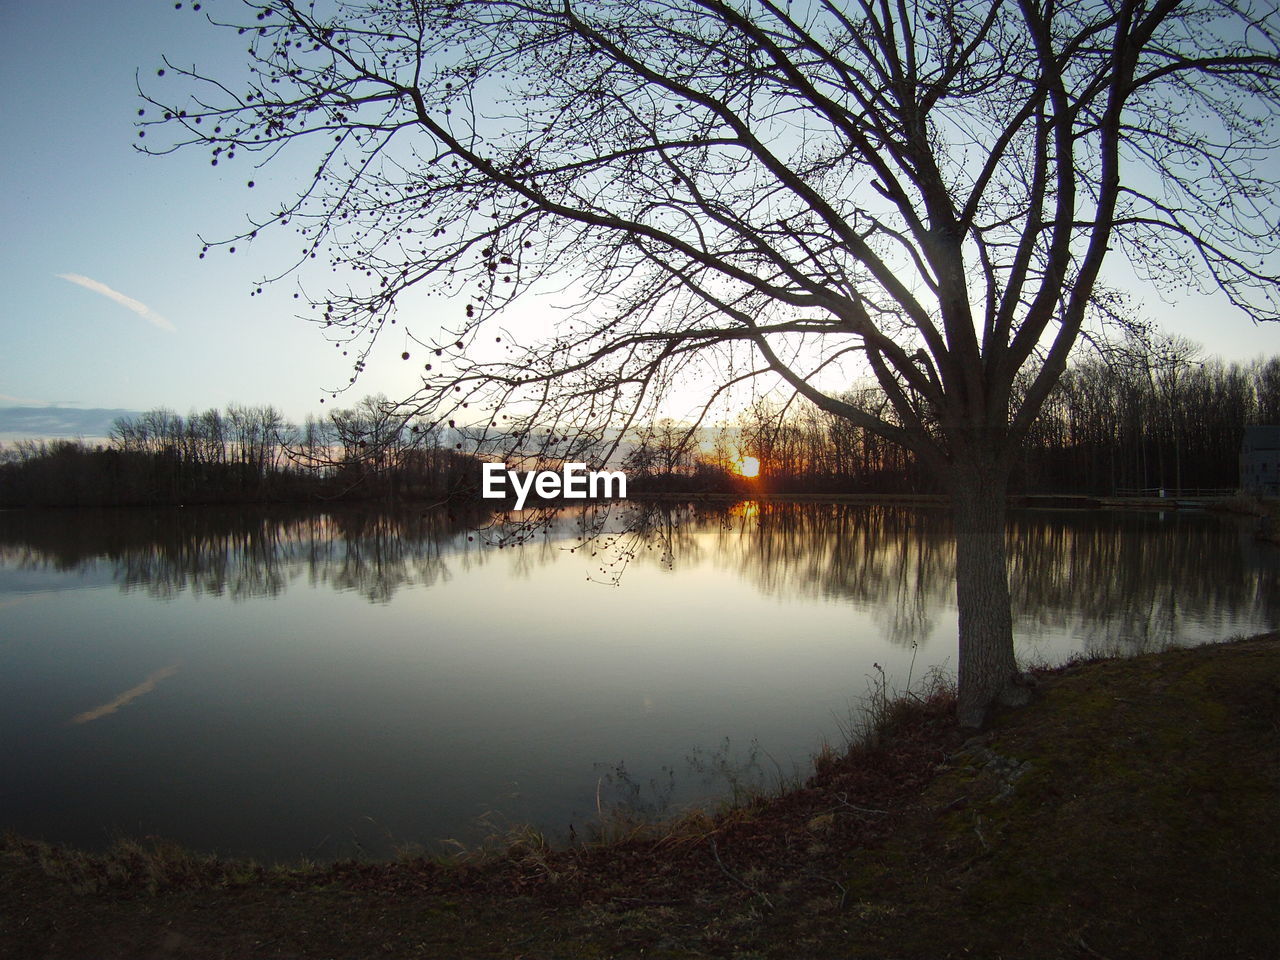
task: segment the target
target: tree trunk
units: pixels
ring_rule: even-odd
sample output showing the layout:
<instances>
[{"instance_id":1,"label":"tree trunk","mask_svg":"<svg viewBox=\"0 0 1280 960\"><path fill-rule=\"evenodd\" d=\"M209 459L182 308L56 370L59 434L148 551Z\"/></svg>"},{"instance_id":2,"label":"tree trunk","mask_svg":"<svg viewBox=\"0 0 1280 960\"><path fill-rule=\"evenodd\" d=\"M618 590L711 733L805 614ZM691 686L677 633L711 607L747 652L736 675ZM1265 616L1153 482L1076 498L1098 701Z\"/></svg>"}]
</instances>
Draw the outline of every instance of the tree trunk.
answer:
<instances>
[{"instance_id":1,"label":"tree trunk","mask_svg":"<svg viewBox=\"0 0 1280 960\"><path fill-rule=\"evenodd\" d=\"M1009 471L1006 463L960 464L951 471L950 482L956 538L957 601L959 621L958 718L962 726L979 727L990 705L1010 687L1017 674L1012 635L1012 623L1006 552L1006 501Z\"/></svg>"}]
</instances>

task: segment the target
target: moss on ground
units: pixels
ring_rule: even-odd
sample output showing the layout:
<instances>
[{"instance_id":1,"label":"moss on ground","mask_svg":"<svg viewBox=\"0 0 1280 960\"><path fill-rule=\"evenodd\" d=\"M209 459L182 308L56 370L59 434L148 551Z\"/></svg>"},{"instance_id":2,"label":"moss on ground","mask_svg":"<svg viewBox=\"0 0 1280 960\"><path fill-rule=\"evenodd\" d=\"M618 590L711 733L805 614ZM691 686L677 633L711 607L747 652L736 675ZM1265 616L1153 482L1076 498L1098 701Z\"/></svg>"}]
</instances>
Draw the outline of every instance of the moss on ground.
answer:
<instances>
[{"instance_id":1,"label":"moss on ground","mask_svg":"<svg viewBox=\"0 0 1280 960\"><path fill-rule=\"evenodd\" d=\"M1043 673L1032 705L999 714L983 734L972 738L951 724L945 695L892 712L893 729L874 748L821 758L815 776L801 788L712 818L691 818L644 837L556 852L530 839L483 861L443 864L425 859L270 869L130 843L99 857L9 837L0 846L0 955L18 957L507 957L982 957L987 958L1272 957L1280 927L1280 644L1275 636L1124 660L1082 664Z\"/></svg>"}]
</instances>

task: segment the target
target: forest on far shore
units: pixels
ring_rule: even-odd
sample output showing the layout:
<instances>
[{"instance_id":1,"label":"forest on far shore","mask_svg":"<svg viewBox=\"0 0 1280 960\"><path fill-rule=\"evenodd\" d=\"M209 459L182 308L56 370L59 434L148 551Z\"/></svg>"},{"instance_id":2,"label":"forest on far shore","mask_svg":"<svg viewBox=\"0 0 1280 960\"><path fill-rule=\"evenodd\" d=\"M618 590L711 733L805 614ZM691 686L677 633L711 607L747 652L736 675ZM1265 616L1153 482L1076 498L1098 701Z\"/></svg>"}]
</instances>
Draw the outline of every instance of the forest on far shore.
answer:
<instances>
[{"instance_id":1,"label":"forest on far shore","mask_svg":"<svg viewBox=\"0 0 1280 960\"><path fill-rule=\"evenodd\" d=\"M468 451L468 428L442 427L406 417L382 398L369 397L350 407L294 425L271 406L237 406L182 415L162 409L116 420L107 443L92 445L80 440L24 441L0 447L0 506L83 506L344 500L456 500L478 496L481 459ZM1162 489L1173 492L1235 489L1239 484L1239 453L1246 424L1280 424L1280 356L1243 364L1197 359L1197 347L1173 339L1159 354L1079 361L1065 372L1027 438L1014 475L1012 492L1117 495ZM664 419L636 432L621 445L631 495L649 492L792 493L929 493L937 488L910 452L799 399L786 407L762 400L717 429ZM889 419L892 412L877 387L867 386L849 392L849 398ZM739 469L744 457L759 460L759 476L743 477Z\"/></svg>"}]
</instances>

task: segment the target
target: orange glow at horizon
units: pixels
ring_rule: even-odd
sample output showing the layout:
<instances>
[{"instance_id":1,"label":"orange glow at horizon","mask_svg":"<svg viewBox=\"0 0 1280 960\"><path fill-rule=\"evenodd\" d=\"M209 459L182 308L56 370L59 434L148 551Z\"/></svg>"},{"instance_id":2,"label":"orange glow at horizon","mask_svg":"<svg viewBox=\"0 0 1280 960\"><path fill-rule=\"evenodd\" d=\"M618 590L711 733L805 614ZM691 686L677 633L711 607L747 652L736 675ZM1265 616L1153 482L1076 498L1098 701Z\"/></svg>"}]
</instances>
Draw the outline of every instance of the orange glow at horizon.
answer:
<instances>
[{"instance_id":1,"label":"orange glow at horizon","mask_svg":"<svg viewBox=\"0 0 1280 960\"><path fill-rule=\"evenodd\" d=\"M754 478L758 476L760 471L760 463L757 458L749 456L742 456L735 461L733 468L739 475L745 478Z\"/></svg>"}]
</instances>

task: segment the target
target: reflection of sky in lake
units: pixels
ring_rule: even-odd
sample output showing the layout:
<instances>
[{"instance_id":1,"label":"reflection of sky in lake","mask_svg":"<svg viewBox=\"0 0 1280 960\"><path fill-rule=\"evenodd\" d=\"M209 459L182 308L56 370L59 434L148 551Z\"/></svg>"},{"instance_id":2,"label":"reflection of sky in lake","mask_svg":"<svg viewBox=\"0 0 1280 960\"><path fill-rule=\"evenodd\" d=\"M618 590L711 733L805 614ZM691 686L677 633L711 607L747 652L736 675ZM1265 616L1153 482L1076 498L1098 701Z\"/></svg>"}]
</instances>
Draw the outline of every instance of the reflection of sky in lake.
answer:
<instances>
[{"instance_id":1,"label":"reflection of sky in lake","mask_svg":"<svg viewBox=\"0 0 1280 960\"><path fill-rule=\"evenodd\" d=\"M636 534L571 552L577 514L554 516L522 546L493 547L499 529L469 533L483 517L194 511L0 514L0 763L0 827L93 845L116 834L159 834L202 847L278 856L385 853L387 840L474 839L477 818L490 814L586 833L599 784L621 762L640 786L697 753L706 762L728 737L728 763L746 764L753 739L766 776L802 763L848 714L877 662L898 686L933 664L954 663L953 553L945 514L856 507L775 505L755 510L647 511ZM1015 514L1010 534L1020 651L1050 662L1076 651L1140 650L1273 628L1280 622L1277 550L1254 542L1238 523L1206 516L1038 512ZM711 789L692 776L676 786L676 801ZM619 553L634 554L616 585L609 585ZM636 517L613 513L615 529L637 526ZM93 722L68 722L100 709Z\"/></svg>"}]
</instances>

